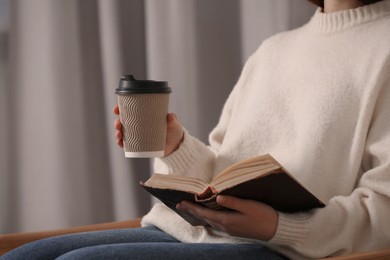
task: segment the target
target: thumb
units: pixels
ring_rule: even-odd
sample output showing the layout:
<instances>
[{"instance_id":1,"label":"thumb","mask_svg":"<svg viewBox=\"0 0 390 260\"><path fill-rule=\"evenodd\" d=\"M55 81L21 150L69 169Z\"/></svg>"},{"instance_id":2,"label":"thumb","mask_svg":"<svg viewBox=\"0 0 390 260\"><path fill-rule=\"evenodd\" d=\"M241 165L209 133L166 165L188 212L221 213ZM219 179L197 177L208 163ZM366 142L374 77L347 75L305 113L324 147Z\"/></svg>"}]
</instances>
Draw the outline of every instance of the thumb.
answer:
<instances>
[{"instance_id":1,"label":"thumb","mask_svg":"<svg viewBox=\"0 0 390 260\"><path fill-rule=\"evenodd\" d=\"M251 209L252 205L252 201L248 200L241 199L233 196L223 195L218 195L216 199L217 203L221 206L230 209L243 213Z\"/></svg>"},{"instance_id":2,"label":"thumb","mask_svg":"<svg viewBox=\"0 0 390 260\"><path fill-rule=\"evenodd\" d=\"M168 128L171 128L169 129L180 127L181 125L177 119L177 118L176 114L172 113L169 113L167 117L167 123Z\"/></svg>"}]
</instances>

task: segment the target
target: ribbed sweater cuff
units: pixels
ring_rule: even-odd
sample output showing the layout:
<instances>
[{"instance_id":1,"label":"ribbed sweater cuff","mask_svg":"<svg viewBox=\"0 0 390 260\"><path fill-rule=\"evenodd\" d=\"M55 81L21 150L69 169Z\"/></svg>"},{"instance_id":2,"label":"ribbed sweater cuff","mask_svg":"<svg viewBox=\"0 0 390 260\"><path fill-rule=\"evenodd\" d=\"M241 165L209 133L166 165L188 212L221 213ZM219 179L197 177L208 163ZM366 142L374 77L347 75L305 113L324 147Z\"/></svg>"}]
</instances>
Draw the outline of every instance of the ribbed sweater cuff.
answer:
<instances>
[{"instance_id":1,"label":"ribbed sweater cuff","mask_svg":"<svg viewBox=\"0 0 390 260\"><path fill-rule=\"evenodd\" d=\"M163 164L168 171L167 173L173 174L186 175L189 169L191 169L193 165L200 161L209 159L211 151L207 147L207 146L194 137L190 135L186 129L184 129L184 137L183 141L177 150L168 156L155 159L155 167L159 167Z\"/></svg>"},{"instance_id":2,"label":"ribbed sweater cuff","mask_svg":"<svg viewBox=\"0 0 390 260\"><path fill-rule=\"evenodd\" d=\"M311 215L306 213L289 214L283 213L279 213L278 225L276 233L272 239L268 243L272 245L279 245L297 247L301 246L304 240L306 239L308 231L308 221Z\"/></svg>"}]
</instances>

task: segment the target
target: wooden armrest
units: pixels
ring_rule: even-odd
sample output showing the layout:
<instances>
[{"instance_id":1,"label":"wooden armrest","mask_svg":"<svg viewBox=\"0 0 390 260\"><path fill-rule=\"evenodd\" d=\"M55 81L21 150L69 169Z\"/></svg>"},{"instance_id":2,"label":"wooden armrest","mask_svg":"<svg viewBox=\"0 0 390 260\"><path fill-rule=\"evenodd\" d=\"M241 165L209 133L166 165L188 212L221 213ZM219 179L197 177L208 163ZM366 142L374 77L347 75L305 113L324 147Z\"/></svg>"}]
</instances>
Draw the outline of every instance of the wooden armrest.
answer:
<instances>
[{"instance_id":1,"label":"wooden armrest","mask_svg":"<svg viewBox=\"0 0 390 260\"><path fill-rule=\"evenodd\" d=\"M114 229L133 228L140 227L141 218L137 218L137 219L126 221L112 222L92 225L63 229L54 230L23 233L19 233L0 235L0 256L13 249L26 243L45 238L61 235L83 232L93 231Z\"/></svg>"}]
</instances>

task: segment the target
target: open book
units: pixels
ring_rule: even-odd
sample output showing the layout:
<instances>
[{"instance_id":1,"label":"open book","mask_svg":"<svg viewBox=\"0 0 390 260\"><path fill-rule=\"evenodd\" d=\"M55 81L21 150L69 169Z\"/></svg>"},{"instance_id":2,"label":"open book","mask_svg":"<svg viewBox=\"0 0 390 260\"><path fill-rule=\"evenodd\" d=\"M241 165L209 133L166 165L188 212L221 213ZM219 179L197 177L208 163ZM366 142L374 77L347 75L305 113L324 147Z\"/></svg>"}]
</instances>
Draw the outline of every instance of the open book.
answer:
<instances>
[{"instance_id":1,"label":"open book","mask_svg":"<svg viewBox=\"0 0 390 260\"><path fill-rule=\"evenodd\" d=\"M224 209L216 203L216 196L220 194L229 195L244 199L255 200L270 205L276 210L284 212L294 212L303 211L318 207L323 207L326 205L304 187L289 173L270 155L266 154L238 162L227 168L220 173L209 183L205 183L203 180L193 177L173 175L155 174L145 182L140 183L146 190L193 225L207 225L207 223L189 214L176 209L176 205L183 200L187 200L215 209Z\"/></svg>"}]
</instances>

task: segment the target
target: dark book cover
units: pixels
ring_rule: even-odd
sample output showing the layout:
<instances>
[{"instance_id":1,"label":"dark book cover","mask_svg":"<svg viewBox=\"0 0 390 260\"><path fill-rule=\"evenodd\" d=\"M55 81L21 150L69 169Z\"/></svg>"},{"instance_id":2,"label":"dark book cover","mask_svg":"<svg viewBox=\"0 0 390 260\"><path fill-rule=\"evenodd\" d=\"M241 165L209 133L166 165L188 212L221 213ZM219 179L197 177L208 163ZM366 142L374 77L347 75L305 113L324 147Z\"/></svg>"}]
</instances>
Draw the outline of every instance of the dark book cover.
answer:
<instances>
[{"instance_id":1,"label":"dark book cover","mask_svg":"<svg viewBox=\"0 0 390 260\"><path fill-rule=\"evenodd\" d=\"M148 192L160 200L166 205L194 226L201 225L207 225L207 223L189 214L180 211L175 208L177 204L184 200L190 201L210 208L224 210L216 203L215 199L218 194L229 195L244 199L255 200L269 205L278 211L289 213L304 211L324 206L326 205L322 202L287 173L281 170L279 170L239 184L216 193L211 191L214 189L208 189L201 194L195 194L178 190L154 188L141 184Z\"/></svg>"}]
</instances>

